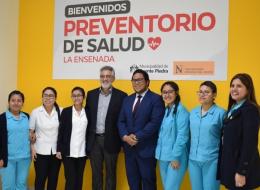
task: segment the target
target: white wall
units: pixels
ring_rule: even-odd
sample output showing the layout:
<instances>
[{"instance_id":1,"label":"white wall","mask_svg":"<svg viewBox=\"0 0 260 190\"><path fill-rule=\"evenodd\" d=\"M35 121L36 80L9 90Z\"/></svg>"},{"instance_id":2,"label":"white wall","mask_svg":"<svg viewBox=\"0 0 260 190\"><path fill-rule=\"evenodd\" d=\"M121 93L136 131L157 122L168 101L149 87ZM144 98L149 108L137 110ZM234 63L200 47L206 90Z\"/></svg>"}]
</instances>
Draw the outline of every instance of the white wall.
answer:
<instances>
[{"instance_id":1,"label":"white wall","mask_svg":"<svg viewBox=\"0 0 260 190\"><path fill-rule=\"evenodd\" d=\"M19 0L0 0L0 57L0 112L6 111L7 103L7 96L11 90L16 89L17 83L17 78L18 46L18 30L19 8Z\"/></svg>"}]
</instances>

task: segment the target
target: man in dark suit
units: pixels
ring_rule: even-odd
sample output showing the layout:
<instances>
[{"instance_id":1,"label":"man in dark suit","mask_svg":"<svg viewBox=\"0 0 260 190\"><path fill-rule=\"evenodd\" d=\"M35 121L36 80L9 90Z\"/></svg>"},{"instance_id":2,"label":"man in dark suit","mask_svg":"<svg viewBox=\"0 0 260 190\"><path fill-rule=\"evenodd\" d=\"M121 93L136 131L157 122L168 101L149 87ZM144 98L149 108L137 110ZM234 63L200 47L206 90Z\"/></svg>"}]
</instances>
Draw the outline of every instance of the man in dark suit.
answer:
<instances>
[{"instance_id":1,"label":"man in dark suit","mask_svg":"<svg viewBox=\"0 0 260 190\"><path fill-rule=\"evenodd\" d=\"M123 100L127 95L127 94L111 86L115 79L115 72L113 68L109 66L105 66L100 69L100 79L101 87L90 91L87 94L86 106L86 110L88 117L88 135L87 150L90 155L90 160L92 171L92 190L103 190L103 162L105 162L106 175L106 179L105 190L116 190L116 169L118 154L121 148L121 141L118 133L117 124L119 114Z\"/></svg>"},{"instance_id":2,"label":"man in dark suit","mask_svg":"<svg viewBox=\"0 0 260 190\"><path fill-rule=\"evenodd\" d=\"M120 136L124 143L125 160L127 177L130 190L156 190L156 165L155 152L158 136L158 132L164 113L164 104L161 97L148 89L150 81L148 73L138 68L132 75L132 85L135 93L124 99L119 118L118 125Z\"/></svg>"}]
</instances>

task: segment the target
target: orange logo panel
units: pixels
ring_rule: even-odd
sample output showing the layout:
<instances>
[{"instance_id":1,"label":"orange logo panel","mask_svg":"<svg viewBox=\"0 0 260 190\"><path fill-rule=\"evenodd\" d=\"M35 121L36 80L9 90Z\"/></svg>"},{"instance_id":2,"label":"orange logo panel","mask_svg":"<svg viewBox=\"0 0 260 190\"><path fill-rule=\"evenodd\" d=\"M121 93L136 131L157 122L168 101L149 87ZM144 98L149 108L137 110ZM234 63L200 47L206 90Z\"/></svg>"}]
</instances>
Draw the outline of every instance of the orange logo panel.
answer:
<instances>
[{"instance_id":1,"label":"orange logo panel","mask_svg":"<svg viewBox=\"0 0 260 190\"><path fill-rule=\"evenodd\" d=\"M215 69L214 65L215 66L213 61L175 61L173 64L173 71L174 75L214 75Z\"/></svg>"}]
</instances>

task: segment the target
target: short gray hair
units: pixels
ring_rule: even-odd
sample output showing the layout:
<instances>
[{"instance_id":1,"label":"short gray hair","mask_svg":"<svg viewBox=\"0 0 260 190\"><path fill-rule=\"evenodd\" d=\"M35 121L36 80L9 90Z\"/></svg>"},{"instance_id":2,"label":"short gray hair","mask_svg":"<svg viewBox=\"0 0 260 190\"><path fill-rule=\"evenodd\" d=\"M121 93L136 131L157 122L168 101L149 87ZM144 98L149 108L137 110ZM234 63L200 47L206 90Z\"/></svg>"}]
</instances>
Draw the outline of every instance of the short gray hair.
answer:
<instances>
[{"instance_id":1,"label":"short gray hair","mask_svg":"<svg viewBox=\"0 0 260 190\"><path fill-rule=\"evenodd\" d=\"M100 69L100 73L105 70L111 71L113 76L115 77L115 71L113 67L106 65L108 66L104 66Z\"/></svg>"}]
</instances>

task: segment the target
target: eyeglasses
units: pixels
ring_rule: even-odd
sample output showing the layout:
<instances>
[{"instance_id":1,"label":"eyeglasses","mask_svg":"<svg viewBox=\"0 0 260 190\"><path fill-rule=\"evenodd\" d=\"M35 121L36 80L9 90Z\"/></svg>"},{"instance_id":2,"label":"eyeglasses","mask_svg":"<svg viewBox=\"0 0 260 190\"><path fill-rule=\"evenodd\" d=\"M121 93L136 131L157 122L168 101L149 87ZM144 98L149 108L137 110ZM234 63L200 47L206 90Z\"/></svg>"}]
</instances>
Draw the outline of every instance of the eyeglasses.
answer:
<instances>
[{"instance_id":1,"label":"eyeglasses","mask_svg":"<svg viewBox=\"0 0 260 190\"><path fill-rule=\"evenodd\" d=\"M197 95L200 96L207 96L212 92L208 91L197 91Z\"/></svg>"},{"instance_id":2,"label":"eyeglasses","mask_svg":"<svg viewBox=\"0 0 260 190\"><path fill-rule=\"evenodd\" d=\"M79 98L84 96L81 94L74 94L70 97L75 98Z\"/></svg>"},{"instance_id":3,"label":"eyeglasses","mask_svg":"<svg viewBox=\"0 0 260 190\"><path fill-rule=\"evenodd\" d=\"M133 84L134 83L140 83L144 81L144 78L136 78L138 79L133 79L131 80Z\"/></svg>"},{"instance_id":4,"label":"eyeglasses","mask_svg":"<svg viewBox=\"0 0 260 190\"><path fill-rule=\"evenodd\" d=\"M54 99L55 97L55 95L53 94L43 94L43 98L45 98Z\"/></svg>"},{"instance_id":5,"label":"eyeglasses","mask_svg":"<svg viewBox=\"0 0 260 190\"><path fill-rule=\"evenodd\" d=\"M176 91L174 90L169 90L167 91L162 91L162 95L164 96L165 95L173 94L172 93Z\"/></svg>"},{"instance_id":6,"label":"eyeglasses","mask_svg":"<svg viewBox=\"0 0 260 190\"><path fill-rule=\"evenodd\" d=\"M102 79L106 78L109 79L113 78L113 75L100 75L101 80Z\"/></svg>"}]
</instances>

